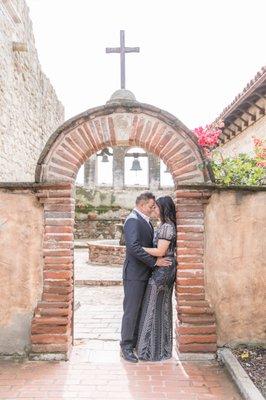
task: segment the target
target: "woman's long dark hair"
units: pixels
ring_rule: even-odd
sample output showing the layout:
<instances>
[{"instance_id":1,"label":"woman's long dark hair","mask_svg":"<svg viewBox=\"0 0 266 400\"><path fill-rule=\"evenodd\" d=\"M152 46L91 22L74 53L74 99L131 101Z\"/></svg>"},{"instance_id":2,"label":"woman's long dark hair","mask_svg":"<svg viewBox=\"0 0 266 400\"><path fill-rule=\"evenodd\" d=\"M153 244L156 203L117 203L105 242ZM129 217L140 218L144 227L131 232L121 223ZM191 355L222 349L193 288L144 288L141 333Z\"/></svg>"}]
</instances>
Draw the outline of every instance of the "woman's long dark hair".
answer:
<instances>
[{"instance_id":1,"label":"woman's long dark hair","mask_svg":"<svg viewBox=\"0 0 266 400\"><path fill-rule=\"evenodd\" d=\"M176 210L175 205L173 199L169 196L161 196L163 197L159 197L156 201L157 206L158 205L160 212L160 218L162 222L162 223L171 222L175 224L176 226Z\"/></svg>"}]
</instances>

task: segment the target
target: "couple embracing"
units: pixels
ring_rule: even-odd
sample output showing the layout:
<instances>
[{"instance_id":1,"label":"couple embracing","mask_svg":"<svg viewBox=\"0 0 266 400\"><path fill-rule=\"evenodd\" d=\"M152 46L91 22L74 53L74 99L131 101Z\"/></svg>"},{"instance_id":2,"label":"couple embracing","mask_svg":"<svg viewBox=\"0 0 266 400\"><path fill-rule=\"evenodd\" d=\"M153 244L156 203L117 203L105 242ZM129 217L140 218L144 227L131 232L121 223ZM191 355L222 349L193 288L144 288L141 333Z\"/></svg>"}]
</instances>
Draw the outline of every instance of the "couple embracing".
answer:
<instances>
[{"instance_id":1,"label":"couple embracing","mask_svg":"<svg viewBox=\"0 0 266 400\"><path fill-rule=\"evenodd\" d=\"M170 196L159 197L156 201L154 195L148 191L137 197L135 207L125 221L124 229L126 248L126 257L123 269L123 279L124 293L122 326L121 331L121 357L129 362L148 361L160 361L172 357L172 295L176 272L176 212L174 202ZM155 232L150 220L151 216L160 219L160 225Z\"/></svg>"}]
</instances>

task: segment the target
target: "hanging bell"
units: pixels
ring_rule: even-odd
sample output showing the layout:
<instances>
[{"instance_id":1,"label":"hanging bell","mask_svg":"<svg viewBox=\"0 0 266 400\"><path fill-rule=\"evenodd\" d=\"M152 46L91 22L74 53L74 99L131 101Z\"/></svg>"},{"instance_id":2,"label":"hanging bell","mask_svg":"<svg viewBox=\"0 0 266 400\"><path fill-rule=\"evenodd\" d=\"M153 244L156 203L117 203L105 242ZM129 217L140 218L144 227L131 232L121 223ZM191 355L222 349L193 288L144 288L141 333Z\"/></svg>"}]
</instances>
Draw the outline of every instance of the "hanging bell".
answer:
<instances>
[{"instance_id":1,"label":"hanging bell","mask_svg":"<svg viewBox=\"0 0 266 400\"><path fill-rule=\"evenodd\" d=\"M107 154L103 154L102 156L102 160L100 160L104 163L109 162L109 158L108 158Z\"/></svg>"},{"instance_id":2,"label":"hanging bell","mask_svg":"<svg viewBox=\"0 0 266 400\"><path fill-rule=\"evenodd\" d=\"M132 166L130 170L133 171L138 171L142 170L140 163L138 159L139 158L134 158L132 164Z\"/></svg>"}]
</instances>

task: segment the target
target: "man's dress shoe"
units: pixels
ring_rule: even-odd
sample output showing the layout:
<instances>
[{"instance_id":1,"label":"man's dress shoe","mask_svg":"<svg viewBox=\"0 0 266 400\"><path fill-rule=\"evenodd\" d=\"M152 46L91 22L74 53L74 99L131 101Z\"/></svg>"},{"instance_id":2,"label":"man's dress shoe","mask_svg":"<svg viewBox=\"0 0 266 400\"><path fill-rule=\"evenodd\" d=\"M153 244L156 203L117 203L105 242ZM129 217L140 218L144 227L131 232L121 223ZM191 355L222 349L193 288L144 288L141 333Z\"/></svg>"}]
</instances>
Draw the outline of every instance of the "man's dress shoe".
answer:
<instances>
[{"instance_id":1,"label":"man's dress shoe","mask_svg":"<svg viewBox=\"0 0 266 400\"><path fill-rule=\"evenodd\" d=\"M136 363L138 362L138 358L135 355L132 349L126 349L121 348L121 357L125 360L129 362Z\"/></svg>"}]
</instances>

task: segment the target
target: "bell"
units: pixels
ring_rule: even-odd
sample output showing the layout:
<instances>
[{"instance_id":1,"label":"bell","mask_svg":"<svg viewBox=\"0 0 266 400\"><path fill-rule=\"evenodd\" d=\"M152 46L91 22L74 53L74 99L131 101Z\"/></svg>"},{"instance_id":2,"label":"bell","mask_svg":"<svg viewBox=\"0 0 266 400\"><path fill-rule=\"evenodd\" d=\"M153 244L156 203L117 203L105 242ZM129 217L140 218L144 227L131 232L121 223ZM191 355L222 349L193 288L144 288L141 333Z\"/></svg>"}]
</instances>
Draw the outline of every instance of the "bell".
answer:
<instances>
[{"instance_id":1,"label":"bell","mask_svg":"<svg viewBox=\"0 0 266 400\"><path fill-rule=\"evenodd\" d=\"M134 158L132 164L132 166L130 170L133 171L138 171L142 170L140 163L138 159L139 158Z\"/></svg>"},{"instance_id":2,"label":"bell","mask_svg":"<svg viewBox=\"0 0 266 400\"><path fill-rule=\"evenodd\" d=\"M102 160L100 160L104 163L109 162L109 160L107 154L103 154L102 156Z\"/></svg>"}]
</instances>

